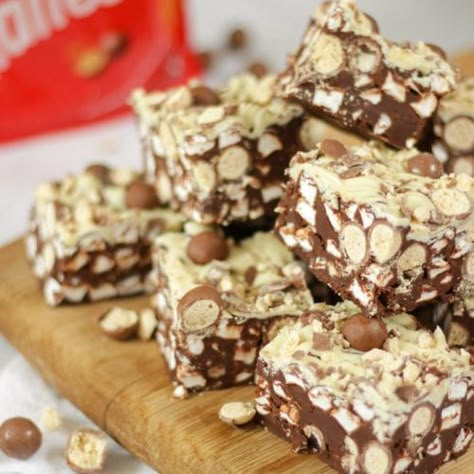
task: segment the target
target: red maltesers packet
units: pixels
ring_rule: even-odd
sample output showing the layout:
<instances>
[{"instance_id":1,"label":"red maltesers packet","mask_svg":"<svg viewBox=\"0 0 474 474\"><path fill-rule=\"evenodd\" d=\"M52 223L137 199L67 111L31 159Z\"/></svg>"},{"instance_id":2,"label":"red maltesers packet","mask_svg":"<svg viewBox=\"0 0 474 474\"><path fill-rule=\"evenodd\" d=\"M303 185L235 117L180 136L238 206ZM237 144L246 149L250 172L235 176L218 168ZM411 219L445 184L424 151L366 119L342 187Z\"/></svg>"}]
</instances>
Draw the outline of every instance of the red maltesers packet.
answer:
<instances>
[{"instance_id":1,"label":"red maltesers packet","mask_svg":"<svg viewBox=\"0 0 474 474\"><path fill-rule=\"evenodd\" d=\"M125 110L125 103L133 87L166 88L184 81L198 72L197 64L188 47L184 19L182 0L0 0L0 141L16 138L33 133L87 123Z\"/></svg>"}]
</instances>

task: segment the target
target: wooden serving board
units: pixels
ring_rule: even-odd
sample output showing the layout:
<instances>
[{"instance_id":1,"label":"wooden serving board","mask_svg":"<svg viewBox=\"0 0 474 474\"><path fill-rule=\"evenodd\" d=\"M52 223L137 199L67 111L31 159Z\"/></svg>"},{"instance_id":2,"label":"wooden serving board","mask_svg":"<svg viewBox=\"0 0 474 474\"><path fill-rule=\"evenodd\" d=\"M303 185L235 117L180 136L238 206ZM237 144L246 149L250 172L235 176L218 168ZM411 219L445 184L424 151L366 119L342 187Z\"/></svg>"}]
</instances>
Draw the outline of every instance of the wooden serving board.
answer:
<instances>
[{"instance_id":1,"label":"wooden serving board","mask_svg":"<svg viewBox=\"0 0 474 474\"><path fill-rule=\"evenodd\" d=\"M125 343L111 340L101 333L95 320L113 303L109 302L52 308L47 306L24 255L22 241L17 241L0 249L0 331L41 373L48 382L132 453L163 474L172 473L245 473L311 473L320 474L334 472L314 455L294 454L287 443L257 426L242 430L227 426L218 419L217 413L221 405L227 401L250 400L253 394L253 387L248 386L204 393L185 400L173 400L167 371L155 342L130 341ZM445 465L440 472L457 474L473 472L474 447L457 461ZM140 308L148 303L146 296L120 300L117 304L131 308Z\"/></svg>"}]
</instances>

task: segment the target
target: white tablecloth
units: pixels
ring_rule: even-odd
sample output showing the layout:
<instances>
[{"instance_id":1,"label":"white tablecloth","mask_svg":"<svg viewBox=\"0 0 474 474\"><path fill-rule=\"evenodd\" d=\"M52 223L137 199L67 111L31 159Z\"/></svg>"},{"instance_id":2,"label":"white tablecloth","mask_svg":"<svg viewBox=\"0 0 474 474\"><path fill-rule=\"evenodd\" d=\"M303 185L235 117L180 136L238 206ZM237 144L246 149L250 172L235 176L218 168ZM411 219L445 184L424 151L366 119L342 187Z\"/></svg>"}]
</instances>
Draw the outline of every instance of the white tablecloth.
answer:
<instances>
[{"instance_id":1,"label":"white tablecloth","mask_svg":"<svg viewBox=\"0 0 474 474\"><path fill-rule=\"evenodd\" d=\"M132 119L128 117L96 126L22 141L0 147L0 244L4 244L23 233L34 186L42 180L59 179L68 173L80 170L89 162L96 161L117 165L139 166L139 149ZM236 69L237 62L245 63L252 59L262 58L275 67L282 66L286 53L292 50L299 40L308 16L316 3L311 0L191 0L189 16L194 40L200 48L208 48L222 41L230 26L246 24L252 33L252 46L250 51L225 61L214 76L213 81ZM89 423L70 403L59 397L44 383L39 375L0 337L0 422L7 417L18 415L28 416L39 423L40 411L47 405L54 405L66 420L64 428L57 433L45 434L42 448L31 460L24 462L13 461L0 454L0 473L21 473L48 474L70 472L65 465L63 454L68 434L72 428ZM442 0L399 0L395 2L366 0L358 2L378 20L384 33L395 39L422 39L438 43L452 53L474 45L471 22L474 12L474 0L457 0L453 3ZM138 474L152 472L114 444L105 471L111 474Z\"/></svg>"}]
</instances>

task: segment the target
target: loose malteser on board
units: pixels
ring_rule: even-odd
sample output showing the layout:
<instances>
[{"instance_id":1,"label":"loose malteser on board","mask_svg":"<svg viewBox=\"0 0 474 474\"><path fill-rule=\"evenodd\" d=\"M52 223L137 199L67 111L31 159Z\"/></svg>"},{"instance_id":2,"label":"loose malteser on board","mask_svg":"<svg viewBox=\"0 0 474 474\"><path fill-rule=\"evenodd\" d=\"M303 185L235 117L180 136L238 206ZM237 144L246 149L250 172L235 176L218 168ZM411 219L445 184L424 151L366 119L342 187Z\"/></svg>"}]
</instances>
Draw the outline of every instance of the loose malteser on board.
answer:
<instances>
[{"instance_id":1,"label":"loose malteser on board","mask_svg":"<svg viewBox=\"0 0 474 474\"><path fill-rule=\"evenodd\" d=\"M339 472L356 474L409 473L432 473L442 464L463 454L472 440L474 419L474 375L469 353L461 349L449 349L442 331L438 328L434 333L418 327L416 320L408 314L396 314L382 320L365 318L354 304L347 302L335 306L317 305L293 325L286 326L260 353L257 365L257 387L256 410L264 425L272 432L288 440L295 451L315 453Z\"/></svg>"},{"instance_id":2,"label":"loose malteser on board","mask_svg":"<svg viewBox=\"0 0 474 474\"><path fill-rule=\"evenodd\" d=\"M145 183L140 175L133 171L124 169L110 169L102 165L91 165L83 173L67 177L63 181L43 183L37 188L26 240L27 255L32 262L35 275L41 280L44 295L47 303L54 306L63 302L78 303L134 294L152 290L149 280L151 268L151 243L156 236L166 230L181 230L184 220L181 215L159 206L159 200L153 187Z\"/></svg>"}]
</instances>

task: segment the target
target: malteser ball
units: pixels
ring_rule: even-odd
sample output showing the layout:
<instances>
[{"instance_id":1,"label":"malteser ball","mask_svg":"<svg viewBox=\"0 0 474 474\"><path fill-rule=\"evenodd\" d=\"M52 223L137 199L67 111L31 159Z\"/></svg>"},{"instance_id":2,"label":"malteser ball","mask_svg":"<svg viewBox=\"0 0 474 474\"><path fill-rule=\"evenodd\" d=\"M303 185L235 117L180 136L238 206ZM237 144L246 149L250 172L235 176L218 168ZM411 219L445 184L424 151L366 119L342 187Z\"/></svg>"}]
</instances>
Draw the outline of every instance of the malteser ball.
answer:
<instances>
[{"instance_id":1,"label":"malteser ball","mask_svg":"<svg viewBox=\"0 0 474 474\"><path fill-rule=\"evenodd\" d=\"M206 231L192 237L189 242L187 248L187 256L195 263L201 265L209 263L213 260L225 260L229 254L229 247L224 237L216 232L210 231Z\"/></svg>"},{"instance_id":2,"label":"malteser ball","mask_svg":"<svg viewBox=\"0 0 474 474\"><path fill-rule=\"evenodd\" d=\"M152 209L159 206L159 202L157 194L154 188L150 185L140 180L136 180L127 187L125 199L127 207L137 209Z\"/></svg>"},{"instance_id":3,"label":"malteser ball","mask_svg":"<svg viewBox=\"0 0 474 474\"><path fill-rule=\"evenodd\" d=\"M410 158L407 162L407 168L410 173L416 174L420 176L432 178L438 178L442 176L443 172L442 166L440 162L431 154L427 153L421 153Z\"/></svg>"},{"instance_id":4,"label":"malteser ball","mask_svg":"<svg viewBox=\"0 0 474 474\"><path fill-rule=\"evenodd\" d=\"M22 460L27 459L34 455L41 445L42 440L42 436L41 432L34 422L24 417L15 417L4 421L0 427L0 449L9 457Z\"/></svg>"},{"instance_id":5,"label":"malteser ball","mask_svg":"<svg viewBox=\"0 0 474 474\"><path fill-rule=\"evenodd\" d=\"M360 314L355 314L346 320L343 324L341 330L342 334L349 343L351 347L357 350L365 352L377 348L381 348L388 336L387 328L382 321L374 318L368 318Z\"/></svg>"}]
</instances>

